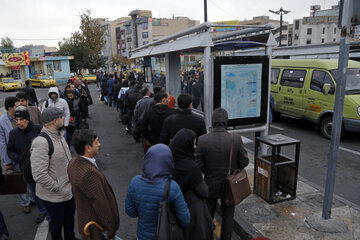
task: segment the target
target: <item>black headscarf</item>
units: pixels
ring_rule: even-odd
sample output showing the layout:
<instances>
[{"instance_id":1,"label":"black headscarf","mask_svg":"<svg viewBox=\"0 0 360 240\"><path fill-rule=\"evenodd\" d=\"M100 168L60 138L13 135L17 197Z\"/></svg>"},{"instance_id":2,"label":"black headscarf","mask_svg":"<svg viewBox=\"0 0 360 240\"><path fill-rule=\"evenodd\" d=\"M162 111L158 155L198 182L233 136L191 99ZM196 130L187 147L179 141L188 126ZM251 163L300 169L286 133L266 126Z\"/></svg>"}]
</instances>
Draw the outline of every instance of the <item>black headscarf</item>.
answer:
<instances>
[{"instance_id":1,"label":"black headscarf","mask_svg":"<svg viewBox=\"0 0 360 240\"><path fill-rule=\"evenodd\" d=\"M179 185L181 189L184 194L198 184L202 182L202 175L200 170L197 166L195 161L194 152L194 141L196 138L196 133L191 130L183 128L176 133L169 146L171 150L173 155L174 163L175 170L173 175L175 180Z\"/></svg>"}]
</instances>

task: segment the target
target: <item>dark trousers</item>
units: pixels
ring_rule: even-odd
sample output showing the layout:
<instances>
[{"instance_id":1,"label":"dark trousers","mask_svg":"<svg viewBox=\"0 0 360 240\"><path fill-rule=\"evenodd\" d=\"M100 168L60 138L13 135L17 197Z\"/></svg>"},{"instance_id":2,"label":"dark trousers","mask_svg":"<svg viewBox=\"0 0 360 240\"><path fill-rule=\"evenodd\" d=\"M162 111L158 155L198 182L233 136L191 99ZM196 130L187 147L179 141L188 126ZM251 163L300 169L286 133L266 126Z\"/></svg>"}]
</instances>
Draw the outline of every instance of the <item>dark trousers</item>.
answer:
<instances>
[{"instance_id":1,"label":"dark trousers","mask_svg":"<svg viewBox=\"0 0 360 240\"><path fill-rule=\"evenodd\" d=\"M68 201L56 203L43 200L45 206L47 210L50 215L50 219L49 228L52 238L52 240L63 240L62 233L62 228L64 228L64 240L75 240L74 223L75 206L75 202L74 197Z\"/></svg>"},{"instance_id":2,"label":"dark trousers","mask_svg":"<svg viewBox=\"0 0 360 240\"><path fill-rule=\"evenodd\" d=\"M231 205L226 205L224 200L222 198L221 201L222 219L221 236L220 240L231 240L232 233L233 229L233 220L234 216L235 206ZM209 210L212 217L213 219L215 214L218 199L209 198L207 199L206 199ZM211 234L211 239L213 239L213 237Z\"/></svg>"}]
</instances>

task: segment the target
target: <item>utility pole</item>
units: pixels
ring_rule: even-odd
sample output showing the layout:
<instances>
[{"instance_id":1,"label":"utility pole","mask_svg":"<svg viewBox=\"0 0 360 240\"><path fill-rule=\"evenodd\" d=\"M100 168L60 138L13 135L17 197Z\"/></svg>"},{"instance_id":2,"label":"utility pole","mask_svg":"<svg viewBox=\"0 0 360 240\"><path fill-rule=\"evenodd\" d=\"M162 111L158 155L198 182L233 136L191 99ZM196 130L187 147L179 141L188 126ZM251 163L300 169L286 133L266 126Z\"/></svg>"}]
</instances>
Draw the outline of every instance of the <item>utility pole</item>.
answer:
<instances>
[{"instance_id":1,"label":"utility pole","mask_svg":"<svg viewBox=\"0 0 360 240\"><path fill-rule=\"evenodd\" d=\"M277 11L269 10L269 12L279 15L280 15L280 34L279 47L281 46L282 40L282 23L283 15L284 15L291 12L286 10L285 11L282 7Z\"/></svg>"},{"instance_id":2,"label":"utility pole","mask_svg":"<svg viewBox=\"0 0 360 240\"><path fill-rule=\"evenodd\" d=\"M204 22L207 22L207 0L204 0Z\"/></svg>"}]
</instances>

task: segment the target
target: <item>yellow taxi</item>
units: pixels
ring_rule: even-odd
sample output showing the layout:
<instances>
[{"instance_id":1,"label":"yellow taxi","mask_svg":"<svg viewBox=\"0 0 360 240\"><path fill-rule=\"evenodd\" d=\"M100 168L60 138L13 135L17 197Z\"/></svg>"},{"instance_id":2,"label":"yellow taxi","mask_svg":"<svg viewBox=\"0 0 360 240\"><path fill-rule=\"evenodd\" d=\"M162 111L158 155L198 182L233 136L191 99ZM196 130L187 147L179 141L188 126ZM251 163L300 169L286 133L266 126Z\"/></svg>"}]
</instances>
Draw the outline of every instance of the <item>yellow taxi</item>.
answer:
<instances>
[{"instance_id":1,"label":"yellow taxi","mask_svg":"<svg viewBox=\"0 0 360 240\"><path fill-rule=\"evenodd\" d=\"M96 83L96 75L87 74L83 74L83 80L85 80L88 84L92 83ZM75 78L77 80L79 79L77 75Z\"/></svg>"},{"instance_id":2,"label":"yellow taxi","mask_svg":"<svg viewBox=\"0 0 360 240\"><path fill-rule=\"evenodd\" d=\"M21 84L17 81L12 78L0 78L0 89L5 92L9 90L20 90L21 88Z\"/></svg>"},{"instance_id":3,"label":"yellow taxi","mask_svg":"<svg viewBox=\"0 0 360 240\"><path fill-rule=\"evenodd\" d=\"M37 75L39 76L34 76L28 80L32 81L31 82L32 86L37 87L42 87L40 88L48 87L52 87L56 86L56 80L54 80L51 76L41 75Z\"/></svg>"}]
</instances>

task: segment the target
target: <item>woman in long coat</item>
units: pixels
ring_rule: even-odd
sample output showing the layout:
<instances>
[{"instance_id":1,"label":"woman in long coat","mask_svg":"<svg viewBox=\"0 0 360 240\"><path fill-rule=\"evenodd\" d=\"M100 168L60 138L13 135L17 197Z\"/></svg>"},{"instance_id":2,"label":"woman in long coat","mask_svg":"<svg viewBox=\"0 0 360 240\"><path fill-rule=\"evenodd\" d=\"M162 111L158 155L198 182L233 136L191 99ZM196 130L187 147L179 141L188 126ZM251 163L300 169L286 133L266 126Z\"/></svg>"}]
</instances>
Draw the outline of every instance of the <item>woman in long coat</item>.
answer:
<instances>
[{"instance_id":1,"label":"woman in long coat","mask_svg":"<svg viewBox=\"0 0 360 240\"><path fill-rule=\"evenodd\" d=\"M189 225L184 230L186 240L202 240L209 239L211 233L215 228L205 200L208 194L207 186L203 180L201 171L196 164L194 155L196 136L196 132L184 128L177 132L169 146L173 155L175 169L173 175L175 180L179 185L182 191L190 212L191 220Z\"/></svg>"}]
</instances>

